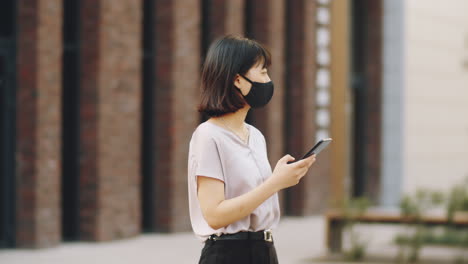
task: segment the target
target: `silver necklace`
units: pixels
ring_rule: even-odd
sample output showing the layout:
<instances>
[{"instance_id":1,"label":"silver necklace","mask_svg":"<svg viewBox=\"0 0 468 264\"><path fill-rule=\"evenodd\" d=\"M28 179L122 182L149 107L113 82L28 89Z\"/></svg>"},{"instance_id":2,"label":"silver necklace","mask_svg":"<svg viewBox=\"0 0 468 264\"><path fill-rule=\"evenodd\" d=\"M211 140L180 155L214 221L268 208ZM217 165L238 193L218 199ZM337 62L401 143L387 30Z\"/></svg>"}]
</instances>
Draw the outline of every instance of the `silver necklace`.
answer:
<instances>
[{"instance_id":1,"label":"silver necklace","mask_svg":"<svg viewBox=\"0 0 468 264\"><path fill-rule=\"evenodd\" d=\"M237 136L245 143L247 143L248 139L248 131L244 124L244 131L243 135L238 134L236 131L229 126L227 124L225 120L224 121L224 117L220 117L220 119L222 123L226 128L232 132Z\"/></svg>"}]
</instances>

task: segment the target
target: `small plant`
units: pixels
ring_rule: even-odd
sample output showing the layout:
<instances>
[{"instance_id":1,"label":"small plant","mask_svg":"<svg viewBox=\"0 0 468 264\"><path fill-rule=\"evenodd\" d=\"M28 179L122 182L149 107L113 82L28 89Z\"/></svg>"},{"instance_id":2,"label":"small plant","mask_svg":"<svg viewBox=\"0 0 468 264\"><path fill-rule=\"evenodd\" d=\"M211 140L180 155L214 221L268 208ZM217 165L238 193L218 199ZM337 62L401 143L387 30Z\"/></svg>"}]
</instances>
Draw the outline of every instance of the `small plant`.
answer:
<instances>
[{"instance_id":1,"label":"small plant","mask_svg":"<svg viewBox=\"0 0 468 264\"><path fill-rule=\"evenodd\" d=\"M350 240L350 248L344 251L344 256L346 260L351 261L359 261L363 260L366 254L367 242L363 240L359 233L356 231L355 226L357 222L356 219L364 214L367 210L370 205L369 199L363 198L356 198L345 201L342 208L345 221L344 222L344 231L348 236Z\"/></svg>"},{"instance_id":2,"label":"small plant","mask_svg":"<svg viewBox=\"0 0 468 264\"><path fill-rule=\"evenodd\" d=\"M454 259L454 263L467 263L466 254L468 246L468 234L467 230L462 230L456 227L453 223L455 217L457 213L468 213L468 178L463 182L453 187L448 194L426 190L418 190L414 196L404 196L400 203L401 215L408 218L408 231L403 234L398 235L394 240L400 247L398 258L399 262L418 262L420 249L427 244L454 246L459 247L461 252L458 257ZM446 206L446 213L449 225L444 226L444 232L440 233L433 232L434 228L430 229L423 224L421 220L424 214L429 210L436 207L440 207L442 205Z\"/></svg>"},{"instance_id":3,"label":"small plant","mask_svg":"<svg viewBox=\"0 0 468 264\"><path fill-rule=\"evenodd\" d=\"M447 206L447 217L449 221L449 225L446 231L448 232L452 232L450 237L456 237L455 243L460 246L460 251L459 255L453 262L459 264L464 263L468 263L468 260L465 255L468 250L468 233L461 232L453 226L453 220L457 212L468 213L468 176L461 184L457 184L452 188L448 197Z\"/></svg>"},{"instance_id":4,"label":"small plant","mask_svg":"<svg viewBox=\"0 0 468 264\"><path fill-rule=\"evenodd\" d=\"M447 214L449 221L452 221L456 212L468 212L468 177L465 181L460 184L458 184L452 188L448 197Z\"/></svg>"},{"instance_id":5,"label":"small plant","mask_svg":"<svg viewBox=\"0 0 468 264\"><path fill-rule=\"evenodd\" d=\"M454 260L454 264L464 264L468 263L468 260L465 261L465 258L462 256L457 256Z\"/></svg>"},{"instance_id":6,"label":"small plant","mask_svg":"<svg viewBox=\"0 0 468 264\"><path fill-rule=\"evenodd\" d=\"M404 196L400 203L400 208L402 216L408 218L408 223L407 225L408 229L405 235L398 235L395 241L400 247L399 253L397 257L398 261L402 263L415 262L419 260L420 251L423 245L425 235L428 233L428 230L421 221L423 216L428 210L441 205L444 201L444 195L440 192L425 190L418 190L414 196Z\"/></svg>"},{"instance_id":7,"label":"small plant","mask_svg":"<svg viewBox=\"0 0 468 264\"><path fill-rule=\"evenodd\" d=\"M421 242L426 245L438 245L458 247L464 247L468 246L468 230L462 230L455 228L446 227L441 230L433 230L435 228L427 229L422 233L421 238ZM403 244L410 244L411 237L407 235L396 235L395 242L400 245ZM442 231L440 232L433 232L435 231Z\"/></svg>"}]
</instances>

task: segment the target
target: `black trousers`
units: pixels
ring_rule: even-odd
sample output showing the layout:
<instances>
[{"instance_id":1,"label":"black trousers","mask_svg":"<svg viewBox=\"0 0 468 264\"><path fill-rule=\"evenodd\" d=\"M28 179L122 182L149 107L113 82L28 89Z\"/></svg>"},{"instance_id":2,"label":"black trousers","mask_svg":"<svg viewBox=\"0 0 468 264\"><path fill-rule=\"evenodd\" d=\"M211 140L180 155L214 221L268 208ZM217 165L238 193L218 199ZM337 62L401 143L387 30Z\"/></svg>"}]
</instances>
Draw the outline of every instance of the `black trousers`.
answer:
<instances>
[{"instance_id":1,"label":"black trousers","mask_svg":"<svg viewBox=\"0 0 468 264\"><path fill-rule=\"evenodd\" d=\"M273 242L269 242L261 240L221 240L215 241L211 240L207 240L203 249L202 250L199 264L250 264L277 264L278 262L276 251Z\"/></svg>"}]
</instances>

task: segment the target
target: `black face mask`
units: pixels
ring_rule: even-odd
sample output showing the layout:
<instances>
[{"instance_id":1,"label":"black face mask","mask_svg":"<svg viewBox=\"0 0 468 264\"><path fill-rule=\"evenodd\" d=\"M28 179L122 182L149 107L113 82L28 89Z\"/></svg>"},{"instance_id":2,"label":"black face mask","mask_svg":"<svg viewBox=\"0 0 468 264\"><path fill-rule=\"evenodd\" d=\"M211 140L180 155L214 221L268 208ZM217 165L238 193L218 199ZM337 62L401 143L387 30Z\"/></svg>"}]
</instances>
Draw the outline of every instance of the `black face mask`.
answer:
<instances>
[{"instance_id":1,"label":"black face mask","mask_svg":"<svg viewBox=\"0 0 468 264\"><path fill-rule=\"evenodd\" d=\"M243 96L247 103L253 108L259 108L264 106L269 102L273 95L274 89L274 85L272 81L266 82L267 83L254 82L242 75L241 74L242 77L252 84L252 86L248 94L244 96L243 94Z\"/></svg>"}]
</instances>

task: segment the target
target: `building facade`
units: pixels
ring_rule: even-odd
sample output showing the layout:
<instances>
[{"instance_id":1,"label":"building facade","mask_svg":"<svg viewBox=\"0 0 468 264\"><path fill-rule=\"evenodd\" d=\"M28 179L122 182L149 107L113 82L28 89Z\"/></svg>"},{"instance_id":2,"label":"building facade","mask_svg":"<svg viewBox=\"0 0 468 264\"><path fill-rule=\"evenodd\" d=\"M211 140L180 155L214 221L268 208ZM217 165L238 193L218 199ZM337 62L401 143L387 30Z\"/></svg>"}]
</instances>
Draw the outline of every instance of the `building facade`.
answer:
<instances>
[{"instance_id":1,"label":"building facade","mask_svg":"<svg viewBox=\"0 0 468 264\"><path fill-rule=\"evenodd\" d=\"M356 0L352 1L333 1L331 33L332 135L336 138L343 131L341 143L332 152L330 179L339 181L331 184L331 190L344 183L344 192L348 197L365 196L371 199L374 205L387 208L396 208L403 194L412 194L422 188L445 191L468 178L468 151L467 122L468 106L467 29L466 12L468 8L466 1L456 0L447 2L429 1L423 4L419 1L389 0L378 1Z\"/></svg>"},{"instance_id":2,"label":"building facade","mask_svg":"<svg viewBox=\"0 0 468 264\"><path fill-rule=\"evenodd\" d=\"M53 246L66 241L106 241L130 237L146 232L173 232L190 230L187 195L187 156L190 137L196 126L207 118L197 112L200 69L209 44L220 35L233 34L250 37L263 43L271 50L273 64L268 72L275 83L275 96L265 108L251 111L246 120L260 129L266 137L270 162L273 168L279 158L288 153L296 157L302 156L319 138L333 137L334 141L299 185L280 193L283 215L317 215L347 197L368 196L376 206L395 207L402 195L424 187L447 189L468 174L467 104L468 62L467 4L462 0L453 0L448 4L433 0L423 4L414 0L313 0L232 0L137 0L5 0L0 6L0 247L37 248Z\"/></svg>"},{"instance_id":3,"label":"building facade","mask_svg":"<svg viewBox=\"0 0 468 264\"><path fill-rule=\"evenodd\" d=\"M266 108L250 112L248 121L260 129L267 139L269 157L273 168L278 159L287 153L300 157L316 140L316 132L323 136L330 132L329 101L323 100L317 105L316 71L327 67L326 57L318 66L316 54L318 44L326 51L329 32L325 32L325 42L317 43L317 27L326 27L330 6L329 1L299 1L269 0L256 1L162 0L51 0L16 1L10 0L1 2L0 69L1 78L0 163L1 174L0 223L0 247L50 247L65 241L106 241L134 236L144 232L172 232L190 229L186 183L188 143L192 132L204 118L195 110L198 100L200 67L209 44L216 38L225 34L245 35L264 43L272 52L273 65L269 72L276 86L274 99ZM292 216L323 212L331 198L329 175L331 152L324 152L321 161L299 185L281 194L283 212ZM322 122L316 122L318 110L322 112ZM318 20L317 11L320 7L323 18ZM327 81L321 90L330 88Z\"/></svg>"},{"instance_id":4,"label":"building facade","mask_svg":"<svg viewBox=\"0 0 468 264\"><path fill-rule=\"evenodd\" d=\"M413 193L422 188L445 191L468 178L468 122L466 116L468 112L468 94L466 89L468 82L468 69L466 65L467 52L468 22L465 14L468 9L466 1L455 0L446 2L428 1L423 5L418 1L384 1L383 58L382 147L382 187L380 193L381 205L393 207L397 205L401 195Z\"/></svg>"}]
</instances>

